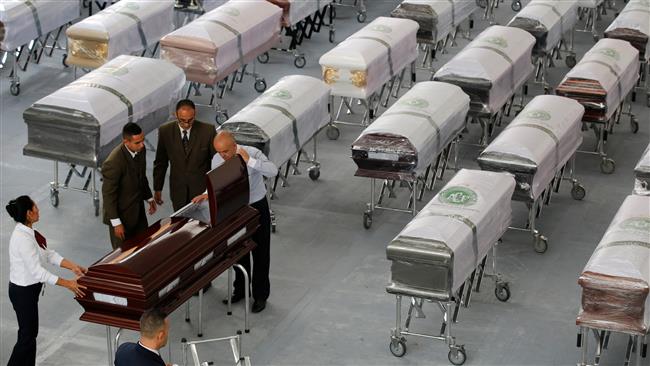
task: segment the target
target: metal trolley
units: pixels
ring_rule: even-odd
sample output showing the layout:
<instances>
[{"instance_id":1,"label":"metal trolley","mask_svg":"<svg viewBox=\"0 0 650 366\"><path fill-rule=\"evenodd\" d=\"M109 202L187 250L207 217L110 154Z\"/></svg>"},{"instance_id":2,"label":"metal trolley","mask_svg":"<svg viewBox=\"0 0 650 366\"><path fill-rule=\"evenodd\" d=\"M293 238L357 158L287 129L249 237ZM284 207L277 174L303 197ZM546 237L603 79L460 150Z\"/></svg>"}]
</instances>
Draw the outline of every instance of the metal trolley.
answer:
<instances>
[{"instance_id":1,"label":"metal trolley","mask_svg":"<svg viewBox=\"0 0 650 366\"><path fill-rule=\"evenodd\" d=\"M581 360L577 366L598 366L604 352L608 347L609 341L613 331L607 330L597 329L581 326L578 331L577 338L577 347L581 349ZM648 334L620 333L621 335L629 337L628 338L623 366L633 365L639 366L643 365L642 357L644 360L647 356L648 344ZM595 348L594 360L593 364L588 362L589 346L589 333L592 333L596 343ZM636 362L632 363L634 354L636 354Z\"/></svg>"},{"instance_id":2,"label":"metal trolley","mask_svg":"<svg viewBox=\"0 0 650 366\"><path fill-rule=\"evenodd\" d=\"M481 8L484 9L483 20L489 20L490 24L496 24L494 11L498 8L500 3L505 1L503 0L476 0L476 4ZM511 7L512 11L517 12L521 10L522 4L520 0L511 0Z\"/></svg>"},{"instance_id":3,"label":"metal trolley","mask_svg":"<svg viewBox=\"0 0 650 366\"><path fill-rule=\"evenodd\" d=\"M243 356L242 349L241 331L237 331L235 336L224 337L197 341L188 341L182 337L183 366L188 366L188 354L191 355L191 366L201 366L214 364L211 362L201 362L197 348L198 345L205 345L214 343L227 342L229 343L234 360L234 365L239 366L251 366L250 356Z\"/></svg>"},{"instance_id":4,"label":"metal trolley","mask_svg":"<svg viewBox=\"0 0 650 366\"><path fill-rule=\"evenodd\" d=\"M351 7L356 9L357 13L356 19L360 23L364 23L367 18L367 8L364 0L350 0L350 3L348 3L344 0L334 0L333 3L336 7ZM334 8L334 19L336 16L336 8Z\"/></svg>"}]
</instances>

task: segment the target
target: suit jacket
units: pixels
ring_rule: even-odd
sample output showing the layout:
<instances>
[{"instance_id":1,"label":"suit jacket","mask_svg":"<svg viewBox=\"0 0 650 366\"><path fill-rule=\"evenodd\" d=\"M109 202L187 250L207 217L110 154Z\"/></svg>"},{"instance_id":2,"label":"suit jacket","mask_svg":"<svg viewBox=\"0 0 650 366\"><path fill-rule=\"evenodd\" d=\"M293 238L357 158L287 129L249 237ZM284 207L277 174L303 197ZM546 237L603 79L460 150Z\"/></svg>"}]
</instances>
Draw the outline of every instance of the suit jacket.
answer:
<instances>
[{"instance_id":1,"label":"suit jacket","mask_svg":"<svg viewBox=\"0 0 650 366\"><path fill-rule=\"evenodd\" d=\"M110 225L110 219L119 218L126 228L137 226L140 215L144 207L144 201L153 197L146 175L146 150L144 149L133 158L124 145L120 143L110 154L103 164L102 169L103 182L102 186L103 206L103 223Z\"/></svg>"},{"instance_id":2,"label":"suit jacket","mask_svg":"<svg viewBox=\"0 0 650 366\"><path fill-rule=\"evenodd\" d=\"M120 344L115 356L114 366L167 366L161 356L143 347L138 343L129 343Z\"/></svg>"},{"instance_id":3,"label":"suit jacket","mask_svg":"<svg viewBox=\"0 0 650 366\"><path fill-rule=\"evenodd\" d=\"M153 172L154 184L154 191L162 191L167 167L171 165L169 182L170 194L174 210L179 209L190 201L195 196L203 193L206 189L205 174L210 170L211 160L215 152L213 146L213 140L216 134L215 126L195 120L190 132L187 153L183 149L181 133L177 121L171 121L159 127L158 143Z\"/></svg>"}]
</instances>

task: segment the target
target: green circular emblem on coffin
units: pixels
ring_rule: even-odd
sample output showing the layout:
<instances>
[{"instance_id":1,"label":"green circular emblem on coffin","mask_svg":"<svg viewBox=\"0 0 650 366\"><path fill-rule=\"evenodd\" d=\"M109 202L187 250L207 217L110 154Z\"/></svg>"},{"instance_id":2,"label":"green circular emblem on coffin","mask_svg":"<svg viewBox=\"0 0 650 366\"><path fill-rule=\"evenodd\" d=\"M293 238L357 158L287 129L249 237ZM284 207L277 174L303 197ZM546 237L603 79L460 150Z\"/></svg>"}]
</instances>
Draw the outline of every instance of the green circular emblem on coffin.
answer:
<instances>
[{"instance_id":1,"label":"green circular emblem on coffin","mask_svg":"<svg viewBox=\"0 0 650 366\"><path fill-rule=\"evenodd\" d=\"M240 15L240 11L238 9L231 7L227 7L221 6L223 7L217 8L219 9L223 12L227 14L235 17Z\"/></svg>"},{"instance_id":2,"label":"green circular emblem on coffin","mask_svg":"<svg viewBox=\"0 0 650 366\"><path fill-rule=\"evenodd\" d=\"M131 2L127 2L124 7L130 10L136 10L140 9L140 7L137 3Z\"/></svg>"},{"instance_id":3,"label":"green circular emblem on coffin","mask_svg":"<svg viewBox=\"0 0 650 366\"><path fill-rule=\"evenodd\" d=\"M413 98L411 99L400 100L399 104L411 107L421 108L425 108L429 106L429 104L426 100L419 98Z\"/></svg>"},{"instance_id":4,"label":"green circular emblem on coffin","mask_svg":"<svg viewBox=\"0 0 650 366\"><path fill-rule=\"evenodd\" d=\"M477 194L472 190L466 187L458 186L453 186L442 191L439 195L439 200L444 203L453 205L466 206L471 206L477 203Z\"/></svg>"},{"instance_id":5,"label":"green circular emblem on coffin","mask_svg":"<svg viewBox=\"0 0 650 366\"><path fill-rule=\"evenodd\" d=\"M508 47L508 43L506 39L502 37L482 37L484 38L480 38L480 41L486 42L497 46L502 48L506 48Z\"/></svg>"},{"instance_id":6,"label":"green circular emblem on coffin","mask_svg":"<svg viewBox=\"0 0 650 366\"><path fill-rule=\"evenodd\" d=\"M272 97L280 99L287 100L292 98L292 94L287 90L282 89L280 90L272 91L268 94Z\"/></svg>"},{"instance_id":7,"label":"green circular emblem on coffin","mask_svg":"<svg viewBox=\"0 0 650 366\"><path fill-rule=\"evenodd\" d=\"M393 29L385 25L377 24L379 25L375 25L370 28L371 30L380 32L385 33L391 33Z\"/></svg>"},{"instance_id":8,"label":"green circular emblem on coffin","mask_svg":"<svg viewBox=\"0 0 650 366\"><path fill-rule=\"evenodd\" d=\"M650 232L650 217L635 217L626 220L620 223L619 225L622 229L640 231Z\"/></svg>"},{"instance_id":9,"label":"green circular emblem on coffin","mask_svg":"<svg viewBox=\"0 0 650 366\"><path fill-rule=\"evenodd\" d=\"M117 77L125 75L129 73L129 69L127 67L123 67L103 66L95 71L99 72L112 75Z\"/></svg>"},{"instance_id":10,"label":"green circular emblem on coffin","mask_svg":"<svg viewBox=\"0 0 650 366\"><path fill-rule=\"evenodd\" d=\"M611 48L600 48L594 51L594 52L607 56L616 60L619 60L620 58L620 54L615 50Z\"/></svg>"},{"instance_id":11,"label":"green circular emblem on coffin","mask_svg":"<svg viewBox=\"0 0 650 366\"><path fill-rule=\"evenodd\" d=\"M524 117L532 119L547 121L551 119L551 115L547 112L542 110L530 110L525 112Z\"/></svg>"}]
</instances>

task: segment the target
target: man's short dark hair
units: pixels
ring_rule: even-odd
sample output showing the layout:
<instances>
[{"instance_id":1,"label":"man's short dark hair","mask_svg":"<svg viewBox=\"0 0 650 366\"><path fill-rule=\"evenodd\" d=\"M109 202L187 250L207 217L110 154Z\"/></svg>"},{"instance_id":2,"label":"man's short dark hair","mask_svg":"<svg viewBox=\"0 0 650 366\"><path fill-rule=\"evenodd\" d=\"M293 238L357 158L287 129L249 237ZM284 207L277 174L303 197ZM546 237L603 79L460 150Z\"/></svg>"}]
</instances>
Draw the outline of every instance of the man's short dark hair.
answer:
<instances>
[{"instance_id":1,"label":"man's short dark hair","mask_svg":"<svg viewBox=\"0 0 650 366\"><path fill-rule=\"evenodd\" d=\"M153 338L163 329L165 322L166 315L161 309L154 308L144 312L140 319L140 331L143 336L147 338Z\"/></svg>"},{"instance_id":2,"label":"man's short dark hair","mask_svg":"<svg viewBox=\"0 0 650 366\"><path fill-rule=\"evenodd\" d=\"M139 135L143 133L142 129L139 125L135 123L130 122L123 126L122 135L123 139L129 139L133 137L134 136Z\"/></svg>"},{"instance_id":3,"label":"man's short dark hair","mask_svg":"<svg viewBox=\"0 0 650 366\"><path fill-rule=\"evenodd\" d=\"M176 111L184 107L188 107L194 110L196 109L194 102L189 99L183 99L179 101L178 101L176 105Z\"/></svg>"}]
</instances>

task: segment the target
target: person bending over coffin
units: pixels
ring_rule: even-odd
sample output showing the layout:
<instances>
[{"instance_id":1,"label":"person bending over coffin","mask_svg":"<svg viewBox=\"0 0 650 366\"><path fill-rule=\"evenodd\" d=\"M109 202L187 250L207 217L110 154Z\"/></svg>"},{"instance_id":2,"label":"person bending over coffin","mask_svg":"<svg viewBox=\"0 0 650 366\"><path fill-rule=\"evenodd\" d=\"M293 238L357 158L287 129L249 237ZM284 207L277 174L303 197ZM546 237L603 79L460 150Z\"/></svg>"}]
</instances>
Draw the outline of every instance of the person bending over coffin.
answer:
<instances>
[{"instance_id":1,"label":"person bending over coffin","mask_svg":"<svg viewBox=\"0 0 650 366\"><path fill-rule=\"evenodd\" d=\"M134 123L127 123L123 128L122 136L124 141L112 151L102 166L103 183L102 187L103 207L103 222L109 226L109 234L113 249L118 248L123 242L148 228L148 224L145 212L144 201L148 201L150 215L155 213L157 208L146 175L146 151L144 145L144 134L140 126Z\"/></svg>"},{"instance_id":2,"label":"person bending over coffin","mask_svg":"<svg viewBox=\"0 0 650 366\"><path fill-rule=\"evenodd\" d=\"M252 293L254 300L252 308L253 313L261 312L265 308L267 299L270 293L269 268L270 258L270 245L271 223L270 210L266 195L266 188L264 182L264 177L271 178L278 174L278 168L257 148L246 146L239 146L230 132L221 130L214 139L214 147L217 153L212 160L212 169L218 167L225 161L234 157L239 154L246 163L249 176L249 190L250 194L249 203L252 207L258 210L260 214L260 227L252 237L257 246L252 252L253 260L253 272L250 271L250 262L247 256L241 259L240 263L252 276ZM237 270L231 302L235 303L241 301L244 297L244 276ZM208 199L208 195L204 194L194 198L193 202L197 203ZM223 303L228 303L226 298Z\"/></svg>"}]
</instances>

